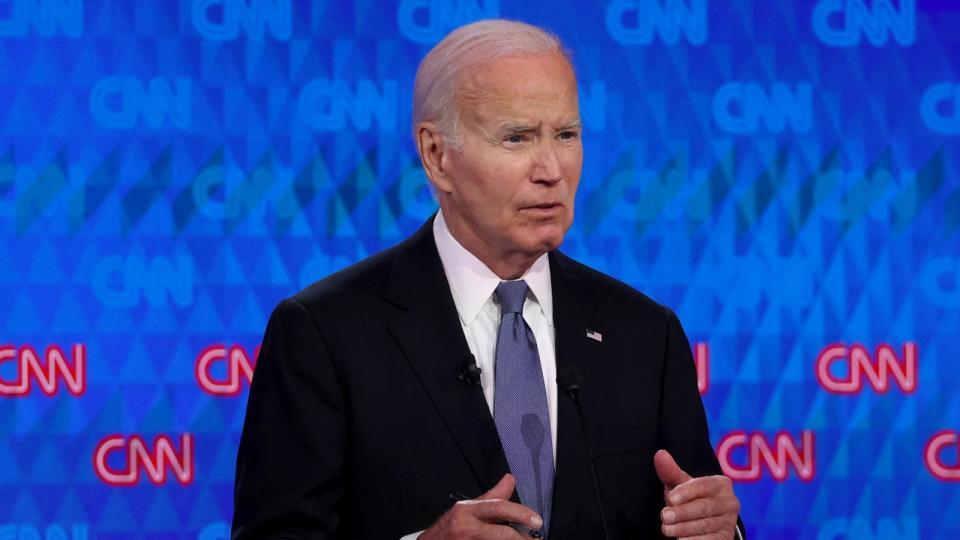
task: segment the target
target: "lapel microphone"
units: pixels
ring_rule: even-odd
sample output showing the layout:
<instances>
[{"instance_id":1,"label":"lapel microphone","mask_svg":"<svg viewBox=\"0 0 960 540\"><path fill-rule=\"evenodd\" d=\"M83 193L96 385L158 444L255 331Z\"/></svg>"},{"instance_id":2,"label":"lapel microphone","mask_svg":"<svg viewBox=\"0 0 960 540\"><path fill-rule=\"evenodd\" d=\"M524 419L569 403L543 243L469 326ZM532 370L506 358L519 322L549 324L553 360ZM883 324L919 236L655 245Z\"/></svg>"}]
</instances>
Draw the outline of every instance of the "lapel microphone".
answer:
<instances>
[{"instance_id":1,"label":"lapel microphone","mask_svg":"<svg viewBox=\"0 0 960 540\"><path fill-rule=\"evenodd\" d=\"M480 384L481 380L481 374L482 370L477 365L475 358L472 354L468 354L466 360L461 364L461 368L458 379L472 385Z\"/></svg>"},{"instance_id":2,"label":"lapel microphone","mask_svg":"<svg viewBox=\"0 0 960 540\"><path fill-rule=\"evenodd\" d=\"M580 393L581 384L579 371L572 365L566 365L558 372L557 383L561 391L573 402L581 429L582 436L593 481L594 488L598 504L601 522L605 540L611 539L603 506L601 494L601 489L594 458L589 442L587 423L582 408Z\"/></svg>"}]
</instances>

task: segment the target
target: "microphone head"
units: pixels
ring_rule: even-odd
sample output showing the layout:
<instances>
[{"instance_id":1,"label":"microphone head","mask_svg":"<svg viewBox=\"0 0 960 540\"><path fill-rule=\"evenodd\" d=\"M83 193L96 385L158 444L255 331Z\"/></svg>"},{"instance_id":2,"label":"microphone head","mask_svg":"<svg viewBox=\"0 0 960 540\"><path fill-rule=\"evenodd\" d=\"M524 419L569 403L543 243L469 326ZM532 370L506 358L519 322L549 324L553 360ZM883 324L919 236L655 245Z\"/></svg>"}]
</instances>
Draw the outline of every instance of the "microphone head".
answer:
<instances>
[{"instance_id":1,"label":"microphone head","mask_svg":"<svg viewBox=\"0 0 960 540\"><path fill-rule=\"evenodd\" d=\"M581 382L579 372L575 365L567 365L562 367L557 376L557 383L562 392L569 395L572 392L576 392L580 390Z\"/></svg>"},{"instance_id":2,"label":"microphone head","mask_svg":"<svg viewBox=\"0 0 960 540\"><path fill-rule=\"evenodd\" d=\"M481 381L481 374L482 370L477 365L474 357L471 353L461 365L461 369L458 378L462 381L464 381L470 384L479 384Z\"/></svg>"},{"instance_id":3,"label":"microphone head","mask_svg":"<svg viewBox=\"0 0 960 540\"><path fill-rule=\"evenodd\" d=\"M560 390L572 401L575 406L579 409L581 405L580 396L579 394L581 385L579 370L573 365L569 364L560 368L557 378L557 383Z\"/></svg>"}]
</instances>

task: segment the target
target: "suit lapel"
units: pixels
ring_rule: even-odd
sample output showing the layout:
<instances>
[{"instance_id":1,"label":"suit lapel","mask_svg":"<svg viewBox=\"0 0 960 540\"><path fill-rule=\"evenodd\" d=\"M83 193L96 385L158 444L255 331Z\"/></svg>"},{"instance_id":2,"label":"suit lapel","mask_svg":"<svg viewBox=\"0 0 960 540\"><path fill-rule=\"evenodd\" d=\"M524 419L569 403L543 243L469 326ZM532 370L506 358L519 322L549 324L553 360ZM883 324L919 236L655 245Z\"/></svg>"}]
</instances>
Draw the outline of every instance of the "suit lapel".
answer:
<instances>
[{"instance_id":1,"label":"suit lapel","mask_svg":"<svg viewBox=\"0 0 960 540\"><path fill-rule=\"evenodd\" d=\"M551 252L550 257L551 277L554 301L554 319L557 367L559 374L568 365L574 365L582 374L590 361L598 360L598 347L603 345L587 338L587 330L603 330L595 326L597 302L578 270L568 258L558 252ZM590 501L588 507L595 507L595 497L590 486L589 470L581 427L571 400L560 390L558 394L558 409L557 458L553 505L553 523L550 529L558 533L576 529L577 513L585 500Z\"/></svg>"},{"instance_id":2,"label":"suit lapel","mask_svg":"<svg viewBox=\"0 0 960 540\"><path fill-rule=\"evenodd\" d=\"M469 351L433 238L432 219L398 248L385 297L406 311L390 324L390 329L477 479L480 491L485 491L494 485L509 469L493 420L479 385L469 385L458 380L462 364L468 357ZM597 343L586 338L586 329L599 330L593 325L597 303L571 260L557 251L549 254L554 304L555 339L558 370L571 363L583 372L585 364L597 356ZM573 404L561 393L558 397L557 457L551 529L557 533L574 528L578 512L585 497L591 500L595 497L589 489L589 471L582 433Z\"/></svg>"},{"instance_id":3,"label":"suit lapel","mask_svg":"<svg viewBox=\"0 0 960 540\"><path fill-rule=\"evenodd\" d=\"M407 310L389 325L391 331L476 477L481 491L472 495L478 495L491 487L509 470L494 423L479 384L470 385L457 379L470 353L433 238L431 219L398 249L385 295L388 300Z\"/></svg>"}]
</instances>

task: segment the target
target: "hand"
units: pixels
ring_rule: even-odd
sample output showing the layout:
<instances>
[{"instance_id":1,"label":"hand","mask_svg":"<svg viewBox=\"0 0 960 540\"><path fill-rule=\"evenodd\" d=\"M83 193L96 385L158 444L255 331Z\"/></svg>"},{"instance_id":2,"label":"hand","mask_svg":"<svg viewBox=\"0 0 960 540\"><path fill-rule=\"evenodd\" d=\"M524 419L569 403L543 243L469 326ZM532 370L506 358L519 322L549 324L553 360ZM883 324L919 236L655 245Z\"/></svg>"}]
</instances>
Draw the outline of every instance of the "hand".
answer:
<instances>
[{"instance_id":1,"label":"hand","mask_svg":"<svg viewBox=\"0 0 960 540\"><path fill-rule=\"evenodd\" d=\"M664 486L664 498L667 506L661 511L662 533L669 537L709 540L730 539L734 538L740 504L733 491L732 482L728 477L722 475L693 478L679 467L669 452L660 449L654 457L654 464L658 475Z\"/></svg>"},{"instance_id":2,"label":"hand","mask_svg":"<svg viewBox=\"0 0 960 540\"><path fill-rule=\"evenodd\" d=\"M536 530L543 526L543 519L530 508L509 501L515 487L515 478L510 474L505 474L503 478L491 489L476 499L459 501L432 526L419 536L419 540L445 539L512 540L525 539L520 533L504 523L514 523L526 526Z\"/></svg>"}]
</instances>

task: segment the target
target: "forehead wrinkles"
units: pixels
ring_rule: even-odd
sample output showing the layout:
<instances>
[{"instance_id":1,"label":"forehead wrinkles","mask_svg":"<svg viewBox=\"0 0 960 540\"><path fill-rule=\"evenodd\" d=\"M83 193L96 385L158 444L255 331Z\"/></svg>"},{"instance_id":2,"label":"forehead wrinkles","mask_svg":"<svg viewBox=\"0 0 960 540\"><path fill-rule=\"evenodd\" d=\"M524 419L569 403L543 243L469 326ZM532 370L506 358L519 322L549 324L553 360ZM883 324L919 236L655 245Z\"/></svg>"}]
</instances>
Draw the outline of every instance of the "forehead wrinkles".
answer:
<instances>
[{"instance_id":1,"label":"forehead wrinkles","mask_svg":"<svg viewBox=\"0 0 960 540\"><path fill-rule=\"evenodd\" d=\"M495 71L497 67L495 63L473 69L468 73L464 74L456 96L456 103L461 114L479 121L491 118L543 116L539 120L544 120L561 123L567 123L578 120L578 104L575 80L569 70L570 77L562 77L562 84L556 84L558 77L551 77L547 80L538 73L531 77L511 79Z\"/></svg>"}]
</instances>

